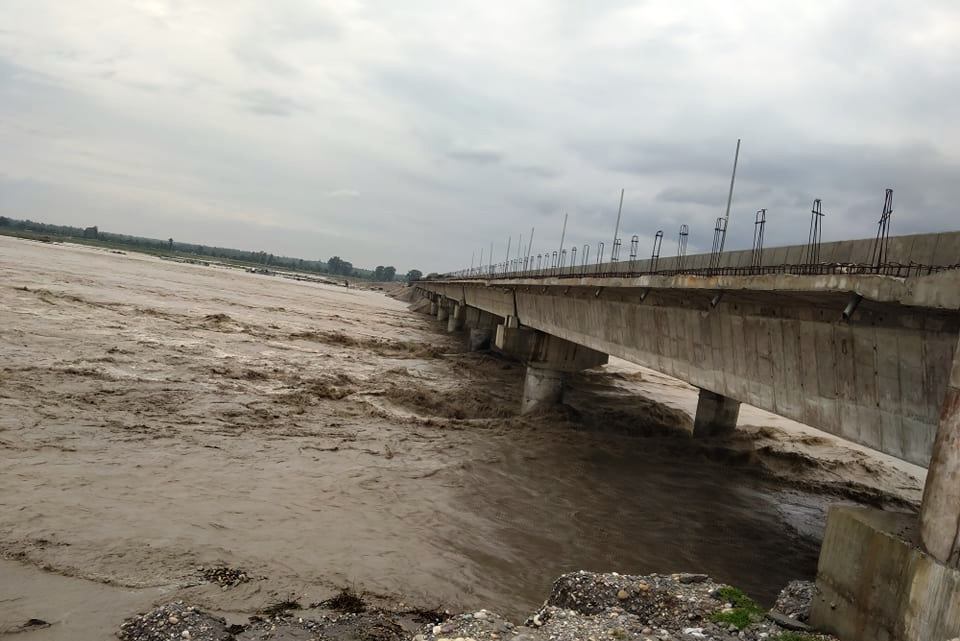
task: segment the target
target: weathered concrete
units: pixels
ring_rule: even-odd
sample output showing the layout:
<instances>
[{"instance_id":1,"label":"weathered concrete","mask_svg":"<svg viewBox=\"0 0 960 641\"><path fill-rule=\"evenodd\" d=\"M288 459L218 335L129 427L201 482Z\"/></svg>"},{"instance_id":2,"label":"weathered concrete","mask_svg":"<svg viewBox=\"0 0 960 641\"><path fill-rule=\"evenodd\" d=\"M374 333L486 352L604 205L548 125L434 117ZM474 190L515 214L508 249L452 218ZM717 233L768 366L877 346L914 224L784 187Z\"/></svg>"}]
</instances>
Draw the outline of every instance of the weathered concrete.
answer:
<instances>
[{"instance_id":1,"label":"weathered concrete","mask_svg":"<svg viewBox=\"0 0 960 641\"><path fill-rule=\"evenodd\" d=\"M443 299L439 301L438 306L436 317L438 321L447 321L449 317L449 301Z\"/></svg>"},{"instance_id":2,"label":"weathered concrete","mask_svg":"<svg viewBox=\"0 0 960 641\"><path fill-rule=\"evenodd\" d=\"M496 349L527 364L521 408L522 414L562 401L565 374L605 364L608 359L607 355L574 343L524 327L509 327L506 323L498 326L494 343Z\"/></svg>"},{"instance_id":3,"label":"weathered concrete","mask_svg":"<svg viewBox=\"0 0 960 641\"><path fill-rule=\"evenodd\" d=\"M465 305L458 303L452 303L450 309L448 319L447 331L451 333L459 331L463 329L465 317Z\"/></svg>"},{"instance_id":4,"label":"weathered concrete","mask_svg":"<svg viewBox=\"0 0 960 641\"><path fill-rule=\"evenodd\" d=\"M530 365L526 369L521 407L521 414L526 414L541 408L562 403L565 372L553 369L544 368Z\"/></svg>"},{"instance_id":5,"label":"weathered concrete","mask_svg":"<svg viewBox=\"0 0 960 641\"><path fill-rule=\"evenodd\" d=\"M439 310L439 306L437 301L435 299L431 300L430 308L430 312L429 312L431 316L437 316Z\"/></svg>"},{"instance_id":6,"label":"weathered concrete","mask_svg":"<svg viewBox=\"0 0 960 641\"><path fill-rule=\"evenodd\" d=\"M953 568L960 568L960 344L955 354L950 380L940 414L938 431L926 481L920 518L921 526L921 539L926 551L939 561Z\"/></svg>"},{"instance_id":7,"label":"weathered concrete","mask_svg":"<svg viewBox=\"0 0 960 641\"><path fill-rule=\"evenodd\" d=\"M697 408L694 423L693 436L698 437L711 437L732 433L736 428L741 403L733 399L717 394L705 389L700 389Z\"/></svg>"},{"instance_id":8,"label":"weathered concrete","mask_svg":"<svg viewBox=\"0 0 960 641\"><path fill-rule=\"evenodd\" d=\"M469 351L479 351L489 349L493 336L494 330L486 328L480 328L474 327L469 330L468 343L468 347Z\"/></svg>"},{"instance_id":9,"label":"weathered concrete","mask_svg":"<svg viewBox=\"0 0 960 641\"><path fill-rule=\"evenodd\" d=\"M818 568L817 584L820 594L815 598L810 621L815 627L832 633L845 641L947 641L960 636L960 571L947 567L918 549L916 516L870 509L869 508L831 507Z\"/></svg>"},{"instance_id":10,"label":"weathered concrete","mask_svg":"<svg viewBox=\"0 0 960 641\"><path fill-rule=\"evenodd\" d=\"M958 311L942 307L953 298L951 287L960 292L959 271L905 279L873 275L795 276L655 276L632 278L515 279L492 281L433 281L419 284L433 293L464 297L468 304L515 320L522 325L666 373L701 388L774 412L920 465L928 464L960 327ZM841 316L853 291L864 297L849 320ZM724 293L716 306L711 304L719 291Z\"/></svg>"},{"instance_id":11,"label":"weathered concrete","mask_svg":"<svg viewBox=\"0 0 960 641\"><path fill-rule=\"evenodd\" d=\"M608 361L607 355L575 343L525 327L510 327L499 325L496 333L495 346L500 351L526 363L566 372L574 372L604 364Z\"/></svg>"}]
</instances>

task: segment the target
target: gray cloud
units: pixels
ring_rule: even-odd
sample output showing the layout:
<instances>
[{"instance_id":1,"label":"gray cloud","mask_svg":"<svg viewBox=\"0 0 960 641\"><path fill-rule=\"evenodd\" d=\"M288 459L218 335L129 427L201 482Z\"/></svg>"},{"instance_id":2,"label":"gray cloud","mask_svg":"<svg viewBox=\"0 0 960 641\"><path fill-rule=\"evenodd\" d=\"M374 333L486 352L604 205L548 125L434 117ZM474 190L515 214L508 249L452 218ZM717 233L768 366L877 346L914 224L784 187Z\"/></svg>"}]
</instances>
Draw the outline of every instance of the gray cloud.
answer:
<instances>
[{"instance_id":1,"label":"gray cloud","mask_svg":"<svg viewBox=\"0 0 960 641\"><path fill-rule=\"evenodd\" d=\"M885 187L895 188L894 234L959 227L955 204L960 201L960 126L953 111L960 94L959 8L947 0L880 0L868 9L854 0L825 5L777 5L751 0L734 8L703 0L603 0L591 3L537 1L512 6L508 16L487 2L467 0L454 7L440 0L336 2L321 0L154 2L115 6L93 0L15 0L0 9L0 24L17 24L0 35L0 213L14 215L238 246L307 258L340 253L359 265L391 264L430 270L456 267L494 240L496 255L535 225L535 252L558 246L564 211L570 214L567 244L610 242L620 188L626 187L622 228L626 236L638 235L644 252L657 229L664 229L666 254L681 223L691 225L691 249L709 249L715 218L723 213L735 139L744 138L730 227L729 247L750 246L754 211L768 208L768 245L803 241L813 197L825 201L825 239L872 236Z\"/></svg>"},{"instance_id":2,"label":"gray cloud","mask_svg":"<svg viewBox=\"0 0 960 641\"><path fill-rule=\"evenodd\" d=\"M241 101L245 109L256 114L271 116L289 116L302 111L308 111L308 108L296 101L285 96L279 95L264 89L257 89L253 90L240 91L235 94Z\"/></svg>"}]
</instances>

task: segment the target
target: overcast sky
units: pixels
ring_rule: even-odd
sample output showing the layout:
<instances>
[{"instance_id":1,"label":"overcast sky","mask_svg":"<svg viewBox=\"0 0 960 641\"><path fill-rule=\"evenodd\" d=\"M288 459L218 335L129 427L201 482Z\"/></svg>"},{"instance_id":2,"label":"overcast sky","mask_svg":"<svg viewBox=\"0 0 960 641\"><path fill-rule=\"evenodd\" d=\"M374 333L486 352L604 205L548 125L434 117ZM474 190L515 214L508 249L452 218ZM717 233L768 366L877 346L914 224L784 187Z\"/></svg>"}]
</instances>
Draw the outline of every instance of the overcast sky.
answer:
<instances>
[{"instance_id":1,"label":"overcast sky","mask_svg":"<svg viewBox=\"0 0 960 641\"><path fill-rule=\"evenodd\" d=\"M679 224L691 226L690 249L710 250L715 218L723 213L736 138L744 138L727 247L750 247L755 210L768 208L767 246L805 242L812 198L824 201L825 240L874 236L886 186L895 189L893 234L960 228L960 2L942 1L831 0L807 2L672 0L355 1L348 0L0 0L0 214L312 258L337 254L363 267L388 264L427 271L457 268L494 242L496 260L503 260L507 241L536 227L533 253L557 248L564 211L570 214L567 244L611 240L620 188L626 188L622 233L639 235L644 256L657 229L665 230L664 255L674 253Z\"/></svg>"}]
</instances>

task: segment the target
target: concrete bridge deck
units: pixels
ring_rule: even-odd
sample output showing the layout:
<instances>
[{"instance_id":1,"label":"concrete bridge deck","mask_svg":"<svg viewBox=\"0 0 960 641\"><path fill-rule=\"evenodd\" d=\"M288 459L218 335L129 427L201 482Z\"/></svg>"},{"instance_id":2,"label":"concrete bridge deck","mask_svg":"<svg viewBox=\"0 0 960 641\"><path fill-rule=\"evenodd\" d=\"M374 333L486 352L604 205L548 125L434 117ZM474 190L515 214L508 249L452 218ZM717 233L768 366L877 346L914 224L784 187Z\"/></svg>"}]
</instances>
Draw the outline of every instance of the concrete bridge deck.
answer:
<instances>
[{"instance_id":1,"label":"concrete bridge deck","mask_svg":"<svg viewBox=\"0 0 960 641\"><path fill-rule=\"evenodd\" d=\"M597 365L613 355L679 378L701 389L694 434L715 434L734 428L741 401L799 421L841 437L930 468L920 522L921 542L936 562L956 571L960 558L960 232L890 238L884 263L869 264L874 239L824 244L819 264L801 264L805 246L772 248L758 261L752 251L678 258L545 268L473 270L415 284L453 331L468 324L474 346L495 335L494 345L528 363L523 410L562 399L563 373ZM922 634L949 629L960 635L960 573L950 574L951 588L930 584L931 594L905 584L902 589L929 599L958 599ZM903 627L907 612L889 625L901 627L882 638L923 639ZM850 597L850 617L865 607L860 597ZM821 568L821 575L837 577L839 570ZM825 555L835 566L838 555Z\"/></svg>"}]
</instances>

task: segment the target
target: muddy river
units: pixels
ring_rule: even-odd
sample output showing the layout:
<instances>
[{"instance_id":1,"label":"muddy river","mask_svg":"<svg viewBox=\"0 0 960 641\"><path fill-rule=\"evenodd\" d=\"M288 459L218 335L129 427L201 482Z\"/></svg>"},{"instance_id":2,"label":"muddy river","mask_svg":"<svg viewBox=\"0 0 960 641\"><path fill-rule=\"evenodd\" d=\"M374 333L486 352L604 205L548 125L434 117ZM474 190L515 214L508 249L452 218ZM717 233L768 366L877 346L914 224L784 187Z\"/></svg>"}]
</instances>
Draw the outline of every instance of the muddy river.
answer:
<instances>
[{"instance_id":1,"label":"muddy river","mask_svg":"<svg viewBox=\"0 0 960 641\"><path fill-rule=\"evenodd\" d=\"M813 577L827 505L843 500L908 506L919 497L923 471L860 449L752 408L745 408L737 436L724 441L694 442L689 436L696 391L679 382L621 361L574 378L566 407L532 417L516 417L523 367L487 353L465 353L462 336L448 336L438 322L379 291L363 291L67 245L49 245L0 237L0 552L0 636L34 617L54 625L16 636L24 638L110 638L122 619L155 603L178 597L238 618L280 598L314 602L344 586L417 605L493 609L518 617L534 609L559 573L579 569L632 573L704 571L768 602L789 579ZM200 567L241 567L255 579L229 589L203 582Z\"/></svg>"}]
</instances>

